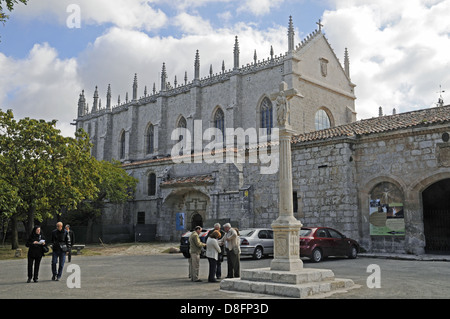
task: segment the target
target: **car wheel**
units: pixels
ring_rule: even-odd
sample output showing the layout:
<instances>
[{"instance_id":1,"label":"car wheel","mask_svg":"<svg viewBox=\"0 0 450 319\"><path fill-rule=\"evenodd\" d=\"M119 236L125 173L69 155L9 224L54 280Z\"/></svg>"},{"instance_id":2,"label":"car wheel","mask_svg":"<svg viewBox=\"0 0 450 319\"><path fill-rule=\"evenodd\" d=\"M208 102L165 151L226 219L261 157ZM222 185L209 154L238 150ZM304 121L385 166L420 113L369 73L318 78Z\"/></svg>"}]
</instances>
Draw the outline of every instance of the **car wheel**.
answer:
<instances>
[{"instance_id":1,"label":"car wheel","mask_svg":"<svg viewBox=\"0 0 450 319\"><path fill-rule=\"evenodd\" d=\"M313 250L311 259L312 259L313 262L317 263L321 261L323 257L322 252L319 248L317 248Z\"/></svg>"},{"instance_id":2,"label":"car wheel","mask_svg":"<svg viewBox=\"0 0 450 319\"><path fill-rule=\"evenodd\" d=\"M358 257L357 256L358 252L356 247L355 246L351 246L349 256L348 254L348 258L354 259Z\"/></svg>"},{"instance_id":3,"label":"car wheel","mask_svg":"<svg viewBox=\"0 0 450 319\"><path fill-rule=\"evenodd\" d=\"M261 247L256 247L254 252L253 255L253 259L260 260L263 256L263 251Z\"/></svg>"}]
</instances>

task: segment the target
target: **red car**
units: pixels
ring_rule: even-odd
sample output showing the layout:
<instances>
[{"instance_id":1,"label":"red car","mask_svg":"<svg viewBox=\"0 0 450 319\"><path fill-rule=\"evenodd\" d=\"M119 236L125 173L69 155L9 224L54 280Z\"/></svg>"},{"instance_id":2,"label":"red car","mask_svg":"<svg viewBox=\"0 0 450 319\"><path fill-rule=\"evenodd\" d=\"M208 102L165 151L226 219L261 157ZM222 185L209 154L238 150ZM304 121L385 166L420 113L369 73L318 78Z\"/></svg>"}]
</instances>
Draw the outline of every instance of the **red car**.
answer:
<instances>
[{"instance_id":1,"label":"red car","mask_svg":"<svg viewBox=\"0 0 450 319\"><path fill-rule=\"evenodd\" d=\"M354 240L346 237L336 230L328 227L302 227L300 234L300 256L308 257L315 262L319 262L323 259L329 256L346 256L353 259L356 258L360 248L358 243Z\"/></svg>"}]
</instances>

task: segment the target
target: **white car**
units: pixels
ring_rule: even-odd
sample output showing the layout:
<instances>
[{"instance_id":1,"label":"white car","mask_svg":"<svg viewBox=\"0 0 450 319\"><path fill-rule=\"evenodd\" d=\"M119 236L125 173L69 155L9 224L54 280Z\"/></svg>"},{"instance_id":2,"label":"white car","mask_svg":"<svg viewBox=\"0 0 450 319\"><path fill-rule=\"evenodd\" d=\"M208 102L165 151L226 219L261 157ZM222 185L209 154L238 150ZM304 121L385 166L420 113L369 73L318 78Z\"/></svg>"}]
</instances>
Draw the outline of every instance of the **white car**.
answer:
<instances>
[{"instance_id":1,"label":"white car","mask_svg":"<svg viewBox=\"0 0 450 319\"><path fill-rule=\"evenodd\" d=\"M274 250L273 230L265 228L252 228L248 229L240 230L240 241L241 255L251 255L255 259L260 259L264 256L268 255L273 254Z\"/></svg>"}]
</instances>

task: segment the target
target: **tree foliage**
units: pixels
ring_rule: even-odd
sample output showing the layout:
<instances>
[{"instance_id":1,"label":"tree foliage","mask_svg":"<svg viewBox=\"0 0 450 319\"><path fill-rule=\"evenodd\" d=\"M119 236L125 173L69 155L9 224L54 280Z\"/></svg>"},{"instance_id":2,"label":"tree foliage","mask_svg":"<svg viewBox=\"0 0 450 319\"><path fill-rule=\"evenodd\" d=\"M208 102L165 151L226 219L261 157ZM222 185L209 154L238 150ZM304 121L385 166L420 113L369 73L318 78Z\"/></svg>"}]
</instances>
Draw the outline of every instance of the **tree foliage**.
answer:
<instances>
[{"instance_id":1,"label":"tree foliage","mask_svg":"<svg viewBox=\"0 0 450 319\"><path fill-rule=\"evenodd\" d=\"M92 226L96 218L100 216L102 211L108 203L117 204L121 204L133 198L138 180L130 175L121 167L121 163L117 161L112 162L104 161L99 161L98 173L99 177L96 180L96 185L97 191L92 199L87 199L80 203L77 209L70 212L67 217L78 224L88 225L86 237L88 241L92 240L91 236Z\"/></svg>"},{"instance_id":2,"label":"tree foliage","mask_svg":"<svg viewBox=\"0 0 450 319\"><path fill-rule=\"evenodd\" d=\"M4 112L0 110L0 188L6 192L0 192L0 206L2 214L10 216L13 221L25 221L27 232L31 231L35 219L41 221L46 218L52 217L61 212L61 208L74 209L85 199L93 199L98 192L99 168L99 162L90 155L90 145L88 135L82 131L77 132L76 138L64 137L56 127L56 121L49 122L26 118L16 121L11 110Z\"/></svg>"},{"instance_id":3,"label":"tree foliage","mask_svg":"<svg viewBox=\"0 0 450 319\"><path fill-rule=\"evenodd\" d=\"M3 2L4 3L6 4L6 8L8 11L12 11L14 9L14 5L20 2L26 5L28 1L29 0L0 0L0 22L5 23L9 16L4 13L5 10Z\"/></svg>"}]
</instances>

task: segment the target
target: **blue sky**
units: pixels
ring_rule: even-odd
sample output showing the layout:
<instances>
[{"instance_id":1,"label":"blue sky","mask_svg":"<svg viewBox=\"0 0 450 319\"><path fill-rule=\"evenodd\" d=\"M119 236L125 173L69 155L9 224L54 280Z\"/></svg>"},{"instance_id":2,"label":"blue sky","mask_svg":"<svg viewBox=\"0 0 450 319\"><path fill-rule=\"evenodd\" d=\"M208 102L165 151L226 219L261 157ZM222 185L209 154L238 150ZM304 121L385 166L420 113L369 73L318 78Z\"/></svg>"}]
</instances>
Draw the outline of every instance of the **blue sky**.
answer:
<instances>
[{"instance_id":1,"label":"blue sky","mask_svg":"<svg viewBox=\"0 0 450 319\"><path fill-rule=\"evenodd\" d=\"M12 19L0 29L1 40L0 45L0 53L17 58L25 58L35 43L47 42L53 47L57 49L61 58L68 58L75 57L83 51L87 45L114 25L113 23L93 24L88 24L81 19L81 28L69 28L60 22L55 12L42 12L37 16L31 17L14 14L19 11L27 10L26 6L20 9L18 4L16 11L11 13ZM259 29L266 29L278 25L287 25L288 17L294 14L296 21L296 27L304 32L309 32L316 27L316 23L321 17L325 9L330 7L326 5L326 1L310 0L298 1L285 1L283 6L273 8L268 15L257 15L249 11L236 12L236 3L225 4L220 1L186 10L199 15L210 21L211 25L217 29L231 26L236 23L243 22L255 25ZM179 38L183 36L183 30L168 23L163 26L154 30L143 30L150 36L173 37ZM162 10L169 18L177 15L180 11L176 6L167 4L174 1L163 1L151 6ZM230 11L231 15L228 21L218 17L225 11ZM70 1L67 3L76 3L76 1ZM67 16L71 13L64 12ZM47 0L38 0L44 2ZM83 13L81 10L81 18Z\"/></svg>"},{"instance_id":2,"label":"blue sky","mask_svg":"<svg viewBox=\"0 0 450 319\"><path fill-rule=\"evenodd\" d=\"M105 100L107 84L111 84L114 100L120 94L123 100L126 92L130 92L134 73L138 73L140 91L157 83L162 63L166 62L170 82L175 75L181 81L186 70L191 78L195 51L199 49L202 65L202 75L207 76L210 64L218 72L223 59L228 69L231 65L234 36L239 36L241 51L241 64L251 62L255 49L261 59L268 56L271 44L277 54L286 52L288 19L292 14L298 42L314 30L319 19L323 21L325 34L339 59L343 61L344 48L349 48L352 80L356 85L358 119L376 116L380 105L389 115L394 107L400 112L434 106L438 97L439 85L450 91L450 21L450 0L303 0L180 0L176 1L148 0L30 0L27 6L17 4L5 26L0 26L0 109L12 109L17 117L31 117L58 120L60 128L66 136L73 134L74 127L69 125L76 116L78 95L84 88L89 104L94 90L98 85L101 98ZM80 28L68 28L67 19L73 11L67 11L69 5L76 5L80 10Z\"/></svg>"}]
</instances>

